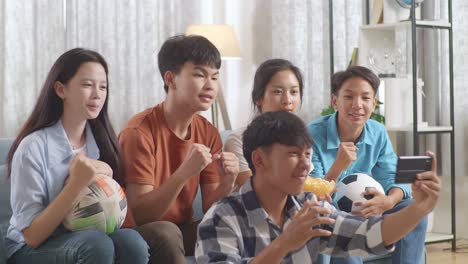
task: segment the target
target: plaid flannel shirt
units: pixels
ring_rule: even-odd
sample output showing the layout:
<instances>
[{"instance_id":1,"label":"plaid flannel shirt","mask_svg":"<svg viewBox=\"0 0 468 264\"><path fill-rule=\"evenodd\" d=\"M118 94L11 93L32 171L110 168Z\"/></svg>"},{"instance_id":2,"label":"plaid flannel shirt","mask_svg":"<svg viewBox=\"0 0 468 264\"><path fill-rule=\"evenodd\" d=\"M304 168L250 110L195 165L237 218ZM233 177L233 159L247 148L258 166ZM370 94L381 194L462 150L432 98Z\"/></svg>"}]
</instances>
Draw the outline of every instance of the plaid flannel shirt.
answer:
<instances>
[{"instance_id":1,"label":"plaid flannel shirt","mask_svg":"<svg viewBox=\"0 0 468 264\"><path fill-rule=\"evenodd\" d=\"M239 192L234 193L214 204L204 217L198 228L198 240L196 245L195 254L197 263L247 263L258 254L282 233L282 229L275 224L269 217L267 213L260 205L252 186L251 179L240 188ZM295 251L291 252L283 259L282 263L312 263L319 253L337 256L364 255L374 255L385 254L394 250L393 246L385 247L382 240L381 231L382 216L373 216L368 219L361 218L338 210L325 201L324 206L333 210L329 217L336 220L334 225L324 227L333 232L331 237L317 237L310 240L302 247ZM299 209L298 205L302 205L307 201L317 199L313 193L304 193L296 197L289 195L286 205L286 216L285 227L290 223L292 215Z\"/></svg>"}]
</instances>

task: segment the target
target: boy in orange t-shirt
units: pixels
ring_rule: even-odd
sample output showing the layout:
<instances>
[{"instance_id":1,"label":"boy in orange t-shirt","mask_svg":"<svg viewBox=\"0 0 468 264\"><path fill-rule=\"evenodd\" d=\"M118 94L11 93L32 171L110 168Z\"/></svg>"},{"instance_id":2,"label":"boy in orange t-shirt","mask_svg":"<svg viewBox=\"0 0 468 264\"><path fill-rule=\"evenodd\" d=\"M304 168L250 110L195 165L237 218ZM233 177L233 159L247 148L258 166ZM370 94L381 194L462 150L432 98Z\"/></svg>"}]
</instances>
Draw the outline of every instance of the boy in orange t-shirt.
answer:
<instances>
[{"instance_id":1,"label":"boy in orange t-shirt","mask_svg":"<svg viewBox=\"0 0 468 264\"><path fill-rule=\"evenodd\" d=\"M199 185L201 189L203 209L207 210L212 203L227 195L233 190L238 172L238 159L234 154L222 151L222 142L218 130L197 113L209 109L216 97L219 87L218 78L221 61L219 52L214 45L202 36L174 36L165 41L158 55L158 63L167 96L163 102L132 117L119 136L119 140L125 162L125 182L128 201L140 233L150 245L150 262L171 263L185 263L184 255L192 255L196 239L196 224L192 219L193 211L192 207Z\"/></svg>"}]
</instances>

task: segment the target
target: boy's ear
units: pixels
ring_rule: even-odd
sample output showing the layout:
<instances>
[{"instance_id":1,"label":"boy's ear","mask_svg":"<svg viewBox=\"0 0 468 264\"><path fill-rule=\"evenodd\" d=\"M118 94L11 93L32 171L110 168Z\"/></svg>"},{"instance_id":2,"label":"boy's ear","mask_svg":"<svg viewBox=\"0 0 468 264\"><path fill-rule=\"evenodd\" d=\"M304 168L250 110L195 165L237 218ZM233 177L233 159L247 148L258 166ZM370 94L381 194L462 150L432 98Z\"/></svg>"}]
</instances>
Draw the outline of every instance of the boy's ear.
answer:
<instances>
[{"instance_id":1,"label":"boy's ear","mask_svg":"<svg viewBox=\"0 0 468 264\"><path fill-rule=\"evenodd\" d=\"M174 73L170 71L166 71L164 75L164 82L168 87L170 89L175 87L175 75Z\"/></svg>"},{"instance_id":2,"label":"boy's ear","mask_svg":"<svg viewBox=\"0 0 468 264\"><path fill-rule=\"evenodd\" d=\"M333 94L331 96L331 101L332 105L335 110L336 111L338 107L337 104L337 96Z\"/></svg>"},{"instance_id":3,"label":"boy's ear","mask_svg":"<svg viewBox=\"0 0 468 264\"><path fill-rule=\"evenodd\" d=\"M260 149L256 149L256 150L252 152L252 162L256 170L257 171L266 167L266 153L265 153Z\"/></svg>"},{"instance_id":4,"label":"boy's ear","mask_svg":"<svg viewBox=\"0 0 468 264\"><path fill-rule=\"evenodd\" d=\"M55 92L59 98L61 98L63 100L65 99L65 95L64 91L65 87L60 81L56 81L54 84L54 88Z\"/></svg>"},{"instance_id":5,"label":"boy's ear","mask_svg":"<svg viewBox=\"0 0 468 264\"><path fill-rule=\"evenodd\" d=\"M377 101L378 101L376 97L373 98L373 103L372 112L374 112L377 105Z\"/></svg>"}]
</instances>

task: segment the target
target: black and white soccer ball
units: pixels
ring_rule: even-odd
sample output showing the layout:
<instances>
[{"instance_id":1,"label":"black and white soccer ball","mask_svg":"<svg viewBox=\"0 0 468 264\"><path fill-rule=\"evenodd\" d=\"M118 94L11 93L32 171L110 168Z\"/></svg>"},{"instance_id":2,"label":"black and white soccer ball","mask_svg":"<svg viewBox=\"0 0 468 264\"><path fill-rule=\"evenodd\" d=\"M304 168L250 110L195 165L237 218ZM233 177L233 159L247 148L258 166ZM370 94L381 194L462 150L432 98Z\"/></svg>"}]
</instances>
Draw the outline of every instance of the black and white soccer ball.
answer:
<instances>
[{"instance_id":1,"label":"black and white soccer ball","mask_svg":"<svg viewBox=\"0 0 468 264\"><path fill-rule=\"evenodd\" d=\"M343 211L350 212L354 210L359 210L359 208L355 207L354 203L358 201L362 201L367 199L363 195L367 186L368 187L375 188L382 193L385 193L382 185L369 175L362 173L355 173L347 176L338 182L336 186L337 190L334 199L336 205L339 209Z\"/></svg>"}]
</instances>

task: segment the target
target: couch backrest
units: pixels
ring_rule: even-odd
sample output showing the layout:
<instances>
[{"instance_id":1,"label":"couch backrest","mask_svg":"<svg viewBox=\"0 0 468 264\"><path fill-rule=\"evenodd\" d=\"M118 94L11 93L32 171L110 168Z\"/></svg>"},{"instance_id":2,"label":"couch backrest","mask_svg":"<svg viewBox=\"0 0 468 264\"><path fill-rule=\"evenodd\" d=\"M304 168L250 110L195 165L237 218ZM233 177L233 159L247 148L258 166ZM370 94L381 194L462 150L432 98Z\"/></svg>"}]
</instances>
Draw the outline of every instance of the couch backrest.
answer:
<instances>
[{"instance_id":1,"label":"couch backrest","mask_svg":"<svg viewBox=\"0 0 468 264\"><path fill-rule=\"evenodd\" d=\"M11 215L10 198L10 182L6 178L6 172L7 174L6 165L6 158L9 150L13 142L13 138L2 138L0 141L0 224L8 222Z\"/></svg>"},{"instance_id":2,"label":"couch backrest","mask_svg":"<svg viewBox=\"0 0 468 264\"><path fill-rule=\"evenodd\" d=\"M12 144L14 139L12 138L0 138L0 165L2 165L6 164L6 160L7 158L8 152Z\"/></svg>"},{"instance_id":3,"label":"couch backrest","mask_svg":"<svg viewBox=\"0 0 468 264\"><path fill-rule=\"evenodd\" d=\"M3 222L8 221L11 215L11 211L9 198L10 194L9 181L6 180L6 160L8 152L13 142L14 138L0 138L0 223L5 223ZM201 201L201 194L199 190L195 199L193 207L194 207L194 219L201 219L203 216ZM232 131L227 130L220 132L223 142L225 141L227 137Z\"/></svg>"},{"instance_id":4,"label":"couch backrest","mask_svg":"<svg viewBox=\"0 0 468 264\"><path fill-rule=\"evenodd\" d=\"M6 263L5 251L3 243L3 238L6 233L11 215L10 196L10 182L6 178L6 160L8 152L13 142L13 138L0 138L0 264Z\"/></svg>"}]
</instances>

